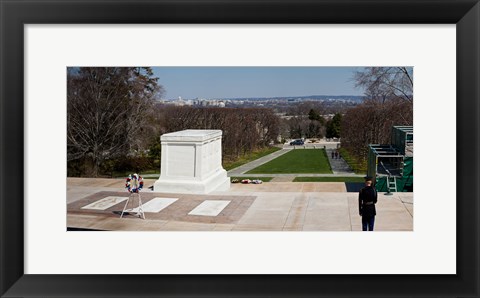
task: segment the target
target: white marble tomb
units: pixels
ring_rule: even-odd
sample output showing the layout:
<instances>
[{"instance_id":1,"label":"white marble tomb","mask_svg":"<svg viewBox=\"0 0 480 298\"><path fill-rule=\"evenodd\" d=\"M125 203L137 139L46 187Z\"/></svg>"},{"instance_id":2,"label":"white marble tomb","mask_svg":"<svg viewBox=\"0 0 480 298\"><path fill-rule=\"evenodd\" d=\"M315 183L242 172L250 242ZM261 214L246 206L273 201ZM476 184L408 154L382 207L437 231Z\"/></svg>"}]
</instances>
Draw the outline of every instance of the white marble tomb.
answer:
<instances>
[{"instance_id":1,"label":"white marble tomb","mask_svg":"<svg viewBox=\"0 0 480 298\"><path fill-rule=\"evenodd\" d=\"M230 189L230 181L226 171L222 168L222 150L221 146L222 130L198 130L190 129L161 135L161 144L162 145L160 178L154 183L154 191L158 192L177 193L190 193L205 194L214 191L222 191Z\"/></svg>"}]
</instances>

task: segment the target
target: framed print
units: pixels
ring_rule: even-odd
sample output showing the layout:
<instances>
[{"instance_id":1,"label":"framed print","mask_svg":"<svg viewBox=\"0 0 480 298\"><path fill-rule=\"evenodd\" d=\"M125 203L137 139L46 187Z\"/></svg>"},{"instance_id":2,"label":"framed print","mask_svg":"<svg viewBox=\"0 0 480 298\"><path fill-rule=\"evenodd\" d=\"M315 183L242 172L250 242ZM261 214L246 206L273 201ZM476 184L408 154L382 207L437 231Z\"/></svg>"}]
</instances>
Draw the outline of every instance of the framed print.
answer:
<instances>
[{"instance_id":1,"label":"framed print","mask_svg":"<svg viewBox=\"0 0 480 298\"><path fill-rule=\"evenodd\" d=\"M204 296L275 297L385 296L396 297L419 296L479 297L478 199L479 39L480 4L475 0L457 1L300 1L280 0L247 2L235 1L9 1L1 0L1 187L0 296L5 297L103 296L162 297ZM402 94L408 98L415 92L414 114L416 150L415 169L415 208L400 204L408 224L372 233L358 233L316 229L305 224L299 232L290 213L279 229L262 230L262 221L255 226L241 225L239 217L246 221L252 206L261 206L256 190L239 199L233 191L227 201L208 194L200 198L190 195L143 196L143 204L137 189L138 209L128 208L129 196L110 191L104 184L88 185L96 191L87 195L64 180L70 171L86 171L67 162L68 156L80 153L71 149L70 128L90 109L81 102L72 106L77 94L89 88L81 76L101 77L100 67L127 75L126 85L149 78L149 70L161 77L175 72L189 86L205 84L201 77L216 78L216 90L237 88L219 79L241 71L261 81L260 74L295 71L298 81L290 77L292 84L308 80L299 73L330 68L331 73L353 67L365 69L392 65L404 70L403 84L414 76L415 86ZM164 173L152 187L172 188L170 177L184 177L183 189L198 187L190 179L219 159L218 130L204 135L189 131L164 136L161 151L170 153L170 160L161 161L175 170ZM278 188L275 206L267 216L283 216L283 205L293 206L297 203L280 183ZM181 206L184 213L172 215L177 225L168 227L167 219L159 212L171 206ZM231 180L221 174L201 182L205 188L217 182L223 185ZM127 190L142 188L140 177L134 173L127 181ZM197 105L226 106L227 100L208 101L198 98ZM143 220L153 216L163 228L152 231ZM176 104L194 104L196 94L176 98ZM303 139L295 137L286 146L306 146ZM107 122L114 122L116 116L133 114L133 107L126 113L114 112ZM312 203L303 212L316 208L311 194L301 197ZM126 211L126 222L137 222L125 232L123 217ZM191 82L185 79L196 71L202 73ZM109 93L126 87L119 82ZM325 159L338 159L332 150ZM210 231L212 221L221 231ZM207 119L206 108L197 117ZM140 216L139 220L130 218L135 211ZM114 151L112 146L98 157ZM126 203L122 211L112 208ZM204 96L230 98L223 94ZM138 103L143 94L132 96ZM89 170L97 171L93 161ZM401 133L412 132L403 126ZM409 161L403 159L402 170ZM316 117L313 107L310 118ZM151 207L159 214L149 213Z\"/></svg>"}]
</instances>

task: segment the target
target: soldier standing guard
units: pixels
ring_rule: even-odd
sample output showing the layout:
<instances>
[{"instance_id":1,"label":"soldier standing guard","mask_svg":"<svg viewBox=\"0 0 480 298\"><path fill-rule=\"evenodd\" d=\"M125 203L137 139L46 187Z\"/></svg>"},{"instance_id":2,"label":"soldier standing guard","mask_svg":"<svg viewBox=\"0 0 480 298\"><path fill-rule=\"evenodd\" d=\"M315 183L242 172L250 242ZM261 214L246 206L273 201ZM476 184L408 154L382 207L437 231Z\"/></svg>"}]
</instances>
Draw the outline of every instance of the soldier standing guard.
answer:
<instances>
[{"instance_id":1,"label":"soldier standing guard","mask_svg":"<svg viewBox=\"0 0 480 298\"><path fill-rule=\"evenodd\" d=\"M365 179L365 187L360 190L359 195L359 213L362 218L362 231L373 231L376 212L375 204L377 203L377 192L372 185L372 181L373 181L372 177L368 176Z\"/></svg>"}]
</instances>

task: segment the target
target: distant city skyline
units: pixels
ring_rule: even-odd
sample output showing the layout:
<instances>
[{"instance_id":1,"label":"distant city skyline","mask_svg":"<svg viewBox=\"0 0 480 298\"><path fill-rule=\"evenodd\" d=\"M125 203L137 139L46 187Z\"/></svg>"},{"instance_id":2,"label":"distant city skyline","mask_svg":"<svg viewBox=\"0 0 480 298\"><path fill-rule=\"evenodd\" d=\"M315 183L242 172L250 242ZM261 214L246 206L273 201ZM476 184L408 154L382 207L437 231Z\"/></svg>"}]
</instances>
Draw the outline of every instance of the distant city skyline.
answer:
<instances>
[{"instance_id":1,"label":"distant city skyline","mask_svg":"<svg viewBox=\"0 0 480 298\"><path fill-rule=\"evenodd\" d=\"M239 66L227 67L181 67L152 67L155 76L159 78L158 83L164 87L165 91L162 97L164 99L174 99L180 97L184 99L201 98L238 98L261 97L286 97L316 95L325 95L338 96L342 95L363 96L364 90L355 87L355 83L353 79L354 72L364 69L360 67L256 67L243 67Z\"/></svg>"}]
</instances>

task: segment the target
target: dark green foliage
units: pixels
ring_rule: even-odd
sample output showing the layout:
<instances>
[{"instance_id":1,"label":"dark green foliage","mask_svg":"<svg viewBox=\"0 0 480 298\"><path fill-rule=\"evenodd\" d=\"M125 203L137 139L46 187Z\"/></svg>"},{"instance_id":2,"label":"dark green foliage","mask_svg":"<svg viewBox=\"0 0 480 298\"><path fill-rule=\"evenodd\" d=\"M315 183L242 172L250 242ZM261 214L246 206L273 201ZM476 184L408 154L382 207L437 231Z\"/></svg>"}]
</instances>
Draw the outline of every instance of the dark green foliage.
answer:
<instances>
[{"instance_id":1,"label":"dark green foliage","mask_svg":"<svg viewBox=\"0 0 480 298\"><path fill-rule=\"evenodd\" d=\"M341 136L341 126L342 116L340 113L336 113L333 118L327 122L326 131L326 137L329 138L340 138Z\"/></svg>"},{"instance_id":2,"label":"dark green foliage","mask_svg":"<svg viewBox=\"0 0 480 298\"><path fill-rule=\"evenodd\" d=\"M321 117L314 109L310 109L308 116L309 120L317 120L317 121L321 119Z\"/></svg>"}]
</instances>

